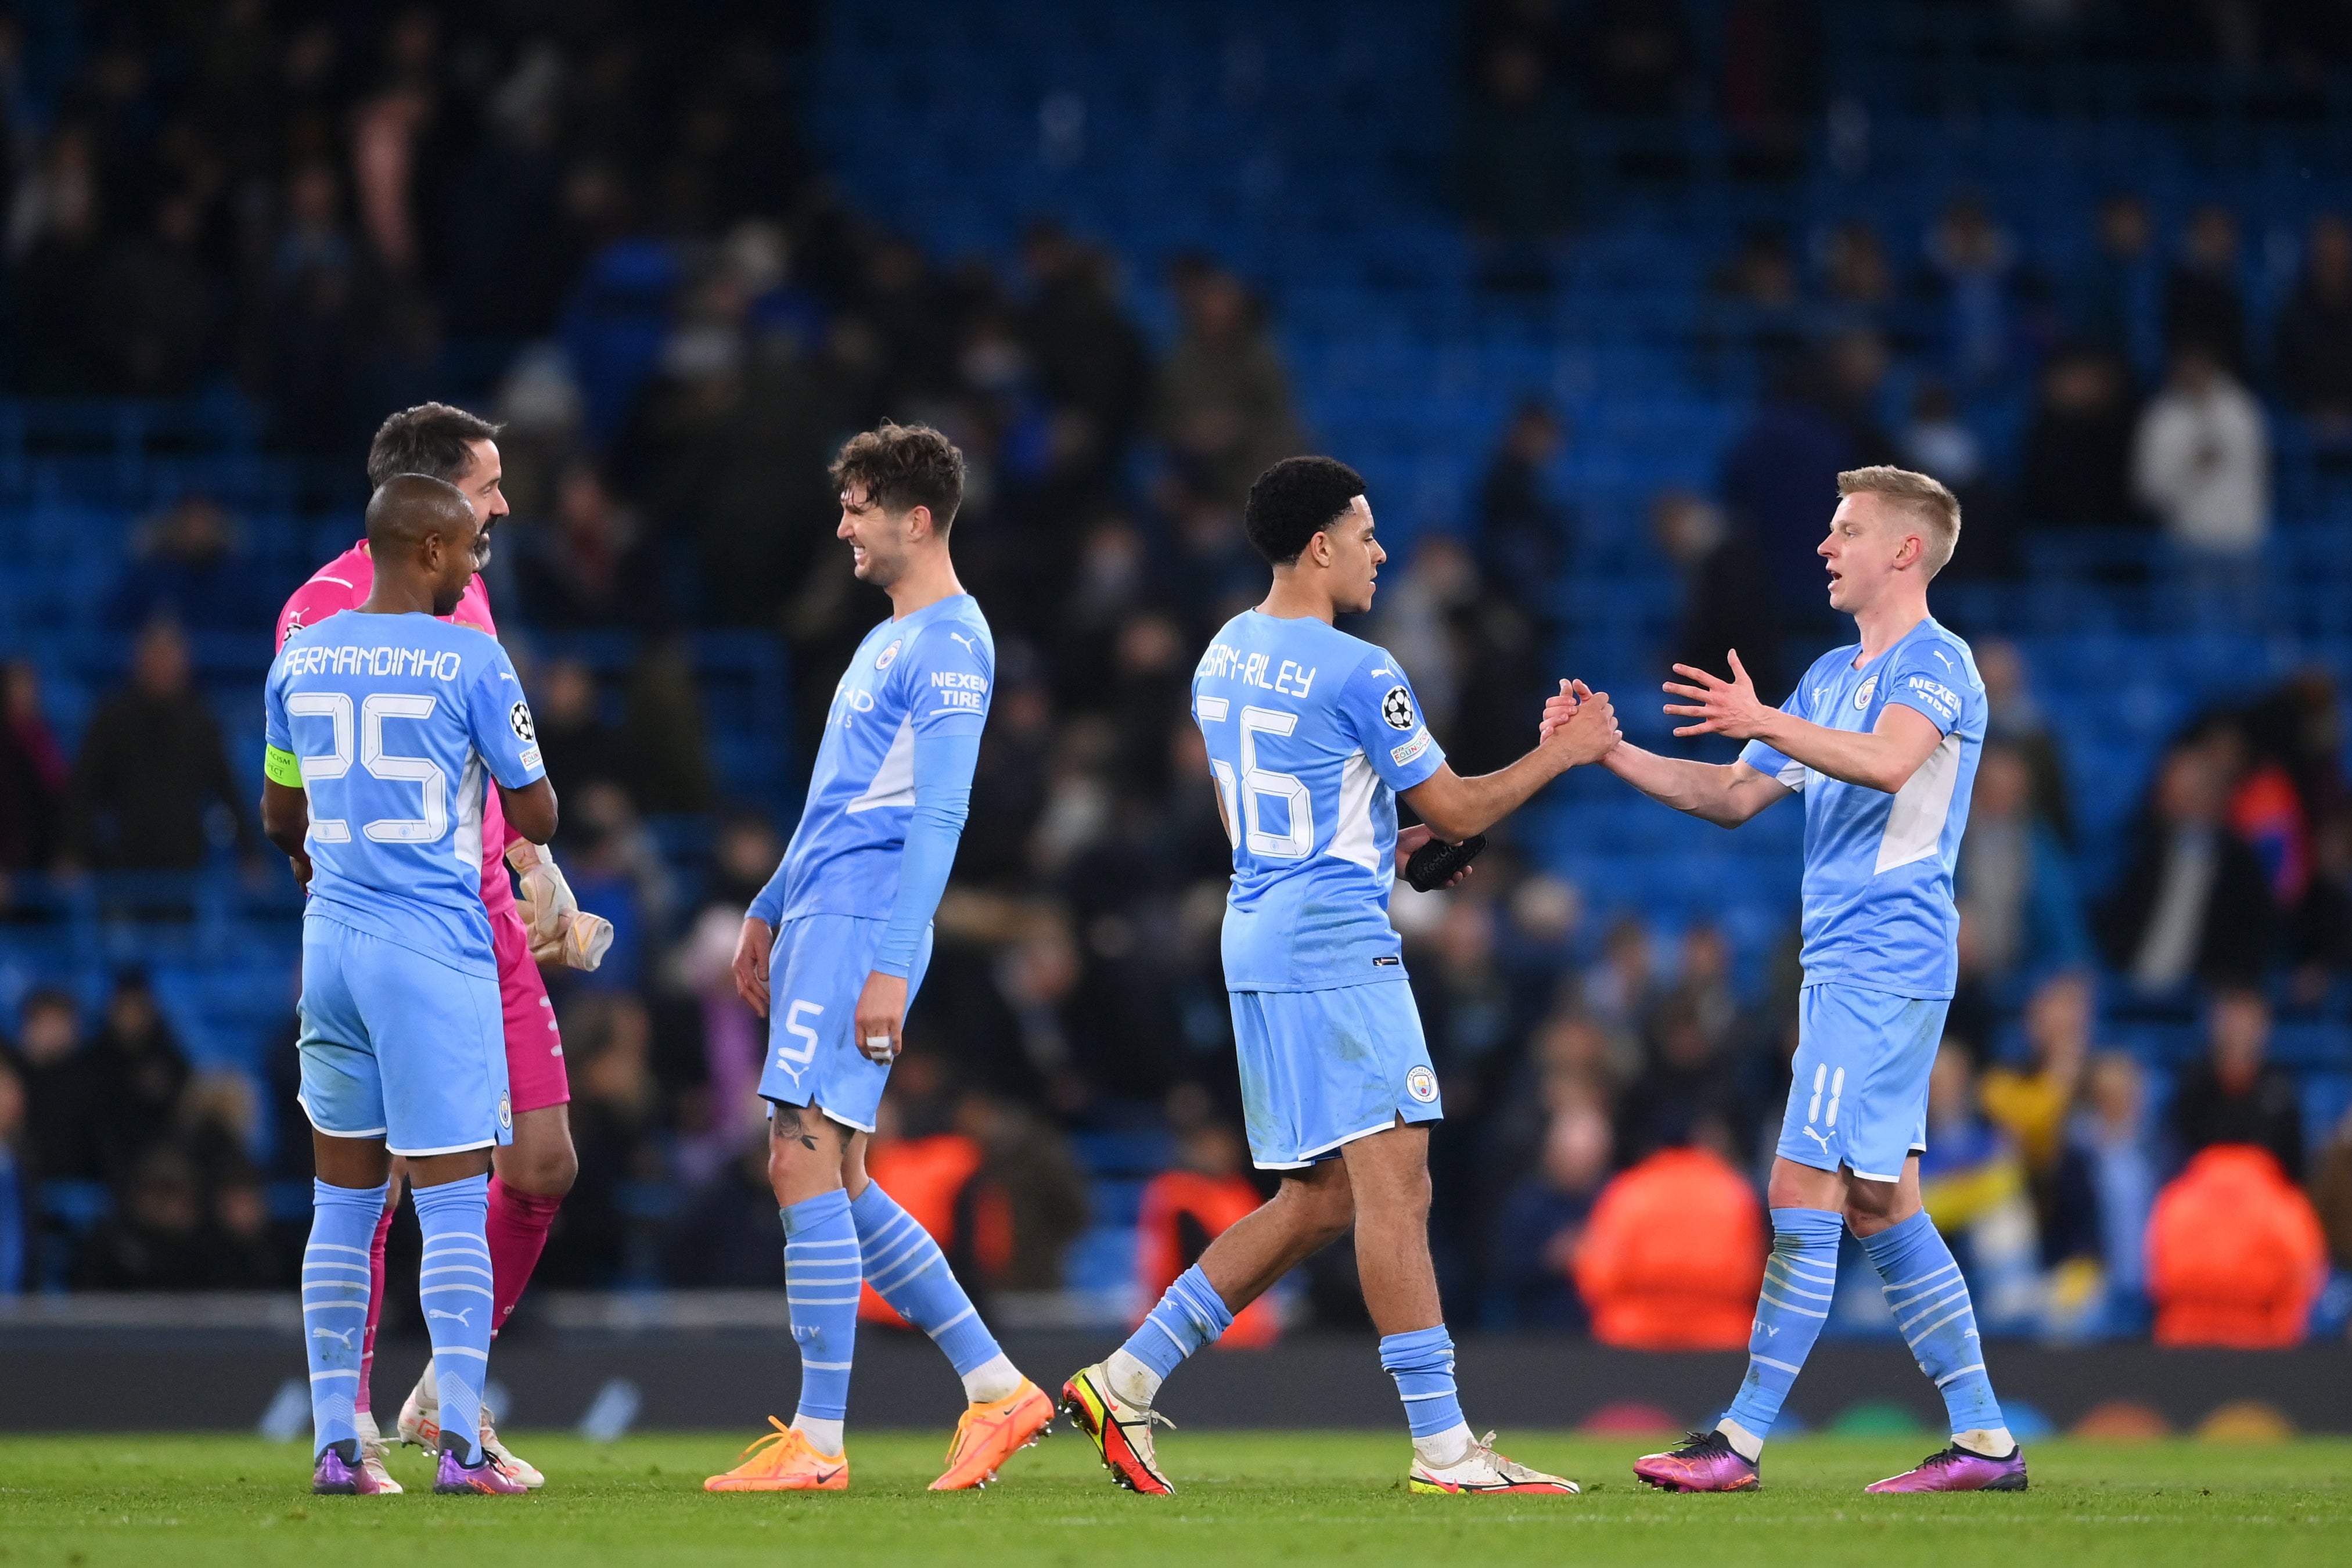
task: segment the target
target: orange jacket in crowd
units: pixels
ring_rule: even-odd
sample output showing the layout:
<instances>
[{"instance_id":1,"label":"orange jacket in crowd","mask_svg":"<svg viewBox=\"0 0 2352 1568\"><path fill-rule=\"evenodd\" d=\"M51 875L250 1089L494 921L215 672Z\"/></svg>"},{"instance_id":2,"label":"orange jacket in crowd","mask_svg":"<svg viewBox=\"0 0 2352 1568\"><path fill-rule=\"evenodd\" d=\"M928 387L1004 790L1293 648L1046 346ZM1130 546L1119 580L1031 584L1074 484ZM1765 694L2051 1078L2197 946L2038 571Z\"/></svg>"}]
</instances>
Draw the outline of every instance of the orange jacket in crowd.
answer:
<instances>
[{"instance_id":1,"label":"orange jacket in crowd","mask_svg":"<svg viewBox=\"0 0 2352 1568\"><path fill-rule=\"evenodd\" d=\"M1175 1169L1154 1177L1143 1190L1139 1216L1138 1280L1146 1310L1154 1305L1206 1243L1258 1207L1263 1201L1255 1188L1242 1175L1216 1177ZM1217 1344L1233 1348L1264 1348L1277 1340L1281 1327L1271 1297L1262 1296L1239 1313Z\"/></svg>"},{"instance_id":2,"label":"orange jacket in crowd","mask_svg":"<svg viewBox=\"0 0 2352 1568\"><path fill-rule=\"evenodd\" d=\"M1746 1178L1716 1154L1692 1147L1661 1151L1611 1180L1595 1204L1574 1267L1575 1280L1591 1315L1595 1338L1606 1344L1634 1349L1744 1349L1748 1344L1767 1252L1763 1213Z\"/></svg>"},{"instance_id":3,"label":"orange jacket in crowd","mask_svg":"<svg viewBox=\"0 0 2352 1568\"><path fill-rule=\"evenodd\" d=\"M2159 1344L2252 1349L2293 1346L2304 1341L2312 1307L2325 1286L2328 1268L2325 1238L2313 1205L2266 1150L2252 1145L2221 1144L2204 1150L2158 1195L2147 1229L2148 1291L2156 1308L2154 1339Z\"/></svg>"},{"instance_id":4,"label":"orange jacket in crowd","mask_svg":"<svg viewBox=\"0 0 2352 1568\"><path fill-rule=\"evenodd\" d=\"M966 1204L966 1192L981 1176L984 1157L979 1143L958 1132L917 1138L877 1138L871 1142L866 1158L866 1172L953 1259L959 1252L959 1215L962 1215L973 1227L969 1252L980 1264L983 1276L1000 1270L1010 1258L1012 1248L1009 1213L1000 1193L983 1185ZM858 1316L863 1320L904 1328L904 1320L867 1284L862 1286ZM964 1281L976 1294L985 1279Z\"/></svg>"}]
</instances>

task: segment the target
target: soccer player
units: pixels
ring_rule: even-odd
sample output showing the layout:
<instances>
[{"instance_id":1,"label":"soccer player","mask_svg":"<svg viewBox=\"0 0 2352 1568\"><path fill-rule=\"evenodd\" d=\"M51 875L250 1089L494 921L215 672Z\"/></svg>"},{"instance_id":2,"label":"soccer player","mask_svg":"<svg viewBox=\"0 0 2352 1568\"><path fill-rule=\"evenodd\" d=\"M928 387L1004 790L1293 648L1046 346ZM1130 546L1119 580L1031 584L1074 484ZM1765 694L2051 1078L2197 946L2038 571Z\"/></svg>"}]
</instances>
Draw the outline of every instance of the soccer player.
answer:
<instances>
[{"instance_id":1,"label":"soccer player","mask_svg":"<svg viewBox=\"0 0 2352 1568\"><path fill-rule=\"evenodd\" d=\"M887 591L894 612L864 638L835 689L800 821L774 878L751 904L733 962L739 992L772 1026L759 1091L772 1105L769 1172L782 1219L790 1319L803 1364L796 1417L753 1444L734 1469L706 1480L709 1491L846 1489L850 1474L843 1437L861 1279L940 1347L963 1382L968 1402L934 1491L980 1487L1052 1421L1054 1404L1004 1356L931 1237L867 1174L863 1159L909 1004L928 967L933 913L946 885L963 823L992 681L993 638L976 602L961 588L950 555L950 530L962 496L966 465L960 451L934 428L886 423L846 442L830 469L856 577Z\"/></svg>"},{"instance_id":2,"label":"soccer player","mask_svg":"<svg viewBox=\"0 0 2352 1568\"><path fill-rule=\"evenodd\" d=\"M372 1282L368 1242L388 1201L391 1156L405 1158L424 1238L420 1286L445 1413L436 1491L522 1494L527 1483L490 1459L480 1438L478 1405L493 1324L487 1218L492 1149L511 1142L513 1123L490 922L482 898L487 780L495 782L509 821L535 844L552 837L558 816L520 684L502 647L484 632L444 623L475 574L481 522L459 489L436 479L403 474L377 489L366 513L375 578L366 602L299 637L278 654L266 684L265 832L291 859L309 893L304 922L299 1099L314 1128L314 1221L302 1265L302 1301L315 1426L314 1492L375 1494L385 1490L362 1465L354 1403Z\"/></svg>"},{"instance_id":3,"label":"soccer player","mask_svg":"<svg viewBox=\"0 0 2352 1568\"><path fill-rule=\"evenodd\" d=\"M578 1167L568 1127L568 1083L560 1036L540 961L593 970L612 939L609 922L580 911L551 854L510 829L493 794L485 805L481 889L497 955L509 1081L515 1119L512 1142L494 1152L488 1224L495 1301L492 1332L514 1310ZM449 618L497 637L481 571L488 563L491 533L507 512L496 426L457 407L427 402L392 415L379 426L366 460L370 483L379 487L399 474L423 474L457 486L480 522L475 568ZM367 599L375 575L370 542L362 540L322 567L289 597L277 622L277 645ZM386 1244L398 1202L403 1173L395 1162L383 1214L371 1243L373 1281L356 1401L363 1464L382 1489L401 1489L383 1464L384 1446L371 1410L373 1362L383 1300ZM439 1447L437 1386L430 1361L399 1413L399 1438L431 1450ZM496 1460L536 1489L545 1477L501 1444L486 1412L482 1437ZM520 874L526 897L520 908L506 869L511 863Z\"/></svg>"},{"instance_id":4,"label":"soccer player","mask_svg":"<svg viewBox=\"0 0 2352 1568\"><path fill-rule=\"evenodd\" d=\"M1961 1271L1921 1205L1918 1175L1929 1079L1957 976L1958 917L1952 881L1987 721L1987 700L1968 646L1929 616L1927 584L1952 557L1961 521L1958 499L1932 477L1874 466L1839 475L1839 501L1822 545L1832 606L1854 617L1860 640L1822 656L1778 710L1761 702L1735 650L1728 680L1679 663L1667 713L1689 720L1675 735L1721 734L1748 742L1738 761L1717 766L1619 745L1603 765L1653 799L1731 828L1795 792L1806 799L1800 1047L1768 1193L1774 1241L1751 1333L1749 1370L1716 1429L1635 1464L1638 1479L1670 1490L1754 1490L1763 1443L1825 1319L1833 1293L1842 1226L1852 1229L1870 1257L1900 1332L1948 1405L1952 1443L1909 1472L1872 1484L1870 1492L2025 1489L2026 1465L1996 1403ZM1547 725L1573 712L1580 687L1548 703Z\"/></svg>"},{"instance_id":5,"label":"soccer player","mask_svg":"<svg viewBox=\"0 0 2352 1568\"><path fill-rule=\"evenodd\" d=\"M1248 494L1244 526L1274 578L1265 601L1225 624L1198 664L1192 690L1234 866L1222 942L1251 1152L1257 1167L1281 1173L1277 1195L1216 1237L1118 1352L1066 1382L1063 1405L1121 1484L1150 1495L1174 1490L1156 1459L1151 1432L1160 1382L1286 1272L1355 1225L1358 1266L1384 1366L1395 1378L1413 1443L1409 1489L1424 1493L1574 1493L1574 1483L1516 1464L1474 1436L1460 1409L1428 1241L1428 1124L1442 1116L1440 1095L1387 907L1396 869L1435 832L1454 842L1483 832L1568 769L1604 755L1618 735L1607 696L1595 694L1508 768L1466 780L1454 773L1421 719L1407 676L1388 651L1335 629L1335 615L1370 609L1382 551L1360 474L1334 459L1288 458L1262 473ZM1402 795L1426 825L1399 833L1394 804Z\"/></svg>"}]
</instances>

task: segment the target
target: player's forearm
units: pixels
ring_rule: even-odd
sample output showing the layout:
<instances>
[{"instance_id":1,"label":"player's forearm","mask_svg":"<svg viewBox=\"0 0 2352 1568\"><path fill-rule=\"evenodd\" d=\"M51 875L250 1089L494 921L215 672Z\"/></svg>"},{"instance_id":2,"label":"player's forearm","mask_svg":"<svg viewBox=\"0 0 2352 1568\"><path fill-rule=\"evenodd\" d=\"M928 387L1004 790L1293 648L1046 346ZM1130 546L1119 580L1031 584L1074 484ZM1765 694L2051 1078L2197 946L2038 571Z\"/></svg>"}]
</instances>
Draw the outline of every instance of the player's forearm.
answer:
<instances>
[{"instance_id":1,"label":"player's forearm","mask_svg":"<svg viewBox=\"0 0 2352 1568\"><path fill-rule=\"evenodd\" d=\"M1737 796L1735 767L1658 755L1622 741L1604 757L1601 765L1652 799L1684 813L1727 828L1738 826L1754 815L1754 809Z\"/></svg>"},{"instance_id":2,"label":"player's forearm","mask_svg":"<svg viewBox=\"0 0 2352 1568\"><path fill-rule=\"evenodd\" d=\"M1901 789L1917 765L1895 736L1881 731L1844 731L1817 724L1776 710L1766 728L1755 737L1789 758L1839 781L1892 794Z\"/></svg>"},{"instance_id":3,"label":"player's forearm","mask_svg":"<svg viewBox=\"0 0 2352 1568\"><path fill-rule=\"evenodd\" d=\"M901 855L898 886L875 961L876 971L903 978L909 976L920 952L922 941L947 886L962 828L968 817L971 785L978 752L978 736L920 737L916 741L914 763L916 804Z\"/></svg>"},{"instance_id":4,"label":"player's forearm","mask_svg":"<svg viewBox=\"0 0 2352 1568\"><path fill-rule=\"evenodd\" d=\"M1406 799L1425 824L1442 837L1457 842L1484 832L1516 810L1564 770L1554 758L1534 751L1497 772L1466 778L1444 773L1404 795ZM1433 789L1443 779L1448 782Z\"/></svg>"}]
</instances>

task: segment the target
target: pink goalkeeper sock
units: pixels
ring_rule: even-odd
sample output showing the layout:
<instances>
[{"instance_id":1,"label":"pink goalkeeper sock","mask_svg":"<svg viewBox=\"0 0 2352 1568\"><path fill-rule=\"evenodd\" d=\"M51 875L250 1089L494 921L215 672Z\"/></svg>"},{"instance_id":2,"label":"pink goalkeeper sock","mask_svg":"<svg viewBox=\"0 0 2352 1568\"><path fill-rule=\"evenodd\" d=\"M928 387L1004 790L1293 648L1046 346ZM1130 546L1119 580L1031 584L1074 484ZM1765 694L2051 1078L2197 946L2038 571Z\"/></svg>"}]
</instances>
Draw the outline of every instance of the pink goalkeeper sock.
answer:
<instances>
[{"instance_id":1,"label":"pink goalkeeper sock","mask_svg":"<svg viewBox=\"0 0 2352 1568\"><path fill-rule=\"evenodd\" d=\"M363 1337L359 1382L353 1406L358 1413L367 1413L371 1411L370 1391L376 1341L384 1297L387 1241L398 1208L397 1192L385 1205L373 1234L370 1250L371 1287Z\"/></svg>"},{"instance_id":2,"label":"pink goalkeeper sock","mask_svg":"<svg viewBox=\"0 0 2352 1568\"><path fill-rule=\"evenodd\" d=\"M487 1237L491 1257L494 1298L493 1333L501 1327L517 1304L542 1252L551 1226L561 1206L562 1197L539 1194L512 1188L494 1175L489 1184Z\"/></svg>"}]
</instances>

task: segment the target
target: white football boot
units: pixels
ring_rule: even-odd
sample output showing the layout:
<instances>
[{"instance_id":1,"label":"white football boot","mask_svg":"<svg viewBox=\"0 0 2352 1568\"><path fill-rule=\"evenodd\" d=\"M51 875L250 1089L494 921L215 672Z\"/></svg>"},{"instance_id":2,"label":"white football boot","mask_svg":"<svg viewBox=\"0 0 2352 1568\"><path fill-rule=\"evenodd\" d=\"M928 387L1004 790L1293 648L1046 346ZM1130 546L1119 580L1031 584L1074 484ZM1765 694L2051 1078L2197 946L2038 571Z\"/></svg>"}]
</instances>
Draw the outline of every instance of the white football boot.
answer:
<instances>
[{"instance_id":1,"label":"white football boot","mask_svg":"<svg viewBox=\"0 0 2352 1568\"><path fill-rule=\"evenodd\" d=\"M384 1494L398 1494L405 1490L389 1472L384 1462L388 1448L371 1412L356 1413L354 1422L361 1446L361 1467L374 1482L377 1492Z\"/></svg>"},{"instance_id":2,"label":"white football boot","mask_svg":"<svg viewBox=\"0 0 2352 1568\"><path fill-rule=\"evenodd\" d=\"M441 1434L438 1417L437 1383L431 1362L403 1405L397 1430L400 1442L417 1445L432 1454L439 1449ZM497 1436L493 1409L485 1402L480 1412L479 1440L484 1452L503 1472L530 1489L538 1489L546 1485L544 1474L505 1447Z\"/></svg>"}]
</instances>

